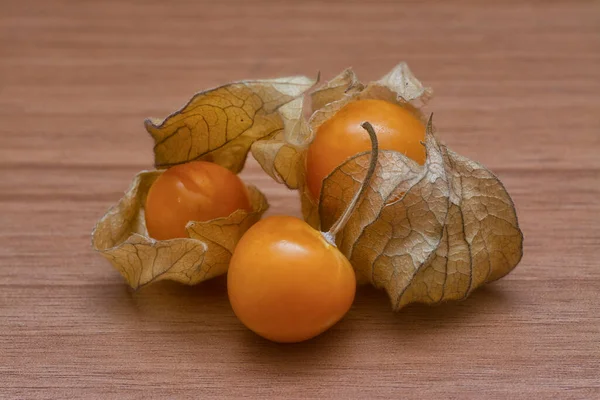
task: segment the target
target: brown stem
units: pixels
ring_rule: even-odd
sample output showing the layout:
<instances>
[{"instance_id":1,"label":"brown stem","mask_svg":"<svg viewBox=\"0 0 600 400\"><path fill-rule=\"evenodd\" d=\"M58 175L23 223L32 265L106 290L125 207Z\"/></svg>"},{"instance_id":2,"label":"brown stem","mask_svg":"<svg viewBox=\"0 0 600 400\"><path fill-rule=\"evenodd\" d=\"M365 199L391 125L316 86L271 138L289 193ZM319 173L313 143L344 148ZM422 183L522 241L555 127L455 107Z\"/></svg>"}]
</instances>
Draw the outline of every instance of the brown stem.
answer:
<instances>
[{"instance_id":1,"label":"brown stem","mask_svg":"<svg viewBox=\"0 0 600 400\"><path fill-rule=\"evenodd\" d=\"M379 149L377 136L372 126L369 122L365 122L360 125L368 132L371 142L371 156L368 170L360 187L341 216L328 231L323 233L324 237L332 244L335 245L335 237L344 227L359 204L363 195L370 183L375 171L377 165Z\"/></svg>"}]
</instances>

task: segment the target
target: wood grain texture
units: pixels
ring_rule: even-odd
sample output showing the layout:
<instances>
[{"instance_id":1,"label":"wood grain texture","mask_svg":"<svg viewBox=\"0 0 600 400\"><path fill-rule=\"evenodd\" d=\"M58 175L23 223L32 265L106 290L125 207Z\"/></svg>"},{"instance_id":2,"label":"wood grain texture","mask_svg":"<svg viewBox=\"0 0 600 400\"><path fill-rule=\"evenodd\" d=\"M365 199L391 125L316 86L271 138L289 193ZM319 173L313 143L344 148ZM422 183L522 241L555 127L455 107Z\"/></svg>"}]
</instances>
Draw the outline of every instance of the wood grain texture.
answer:
<instances>
[{"instance_id":1,"label":"wood grain texture","mask_svg":"<svg viewBox=\"0 0 600 400\"><path fill-rule=\"evenodd\" d=\"M0 1L0 399L100 398L104 399L197 398L600 398L600 6L597 1L411 2L225 1ZM223 278L190 288L164 282L132 294L109 263L90 250L90 231L96 220L120 197L137 171L151 166L151 141L141 125L145 116L163 117L184 103L195 91L234 80L321 72L325 78L352 64L363 80L376 79L401 60L407 60L416 75L437 93L431 105L441 137L456 151L481 162L498 174L515 200L525 238L525 254L520 266L506 278L475 292L467 301L431 308L414 305L394 315L383 293L362 287L348 316L326 334L306 343L289 346L275 345L252 335L236 320L229 306ZM253 162L243 173L270 197L272 213L299 214L297 195L271 182Z\"/></svg>"}]
</instances>

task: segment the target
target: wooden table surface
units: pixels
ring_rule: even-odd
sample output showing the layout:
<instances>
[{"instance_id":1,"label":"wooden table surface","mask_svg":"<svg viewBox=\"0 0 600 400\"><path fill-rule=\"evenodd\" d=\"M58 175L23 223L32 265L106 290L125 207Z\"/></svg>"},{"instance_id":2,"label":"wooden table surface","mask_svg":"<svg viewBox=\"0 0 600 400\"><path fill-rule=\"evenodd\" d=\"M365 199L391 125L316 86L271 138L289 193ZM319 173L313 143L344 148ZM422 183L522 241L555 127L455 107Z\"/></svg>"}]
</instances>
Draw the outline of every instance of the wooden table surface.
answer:
<instances>
[{"instance_id":1,"label":"wooden table surface","mask_svg":"<svg viewBox=\"0 0 600 400\"><path fill-rule=\"evenodd\" d=\"M0 399L148 398L600 398L600 4L596 1L475 2L378 2L260 1L177 1L0 1ZM238 79L321 73L327 79L351 64L365 81L378 78L403 59L436 94L431 104L442 139L458 152L482 162L499 175L514 198L525 237L525 252L521 264L506 278L475 292L467 301L434 307L412 306L393 314L384 293L361 287L353 308L342 322L315 340L296 345L277 345L258 338L243 327L230 310L223 278L193 287L161 282L133 294L108 262L90 249L90 232L97 219L123 194L135 172L152 166L151 140L141 124L146 116L163 117L184 103L195 91ZM272 204L270 213L300 214L296 194L274 183L251 161L243 175L264 190Z\"/></svg>"}]
</instances>

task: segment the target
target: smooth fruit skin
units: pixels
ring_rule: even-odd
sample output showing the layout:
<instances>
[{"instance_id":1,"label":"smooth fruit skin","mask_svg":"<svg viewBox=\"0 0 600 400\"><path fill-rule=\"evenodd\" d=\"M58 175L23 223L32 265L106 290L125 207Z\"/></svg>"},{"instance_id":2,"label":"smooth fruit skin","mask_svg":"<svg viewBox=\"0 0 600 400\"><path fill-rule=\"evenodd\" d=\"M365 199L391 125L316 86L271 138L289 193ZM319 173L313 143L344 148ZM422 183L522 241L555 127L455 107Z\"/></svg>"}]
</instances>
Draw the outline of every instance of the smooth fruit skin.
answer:
<instances>
[{"instance_id":1,"label":"smooth fruit skin","mask_svg":"<svg viewBox=\"0 0 600 400\"><path fill-rule=\"evenodd\" d=\"M371 123L377 135L380 150L393 150L403 153L420 164L424 164L426 156L425 147L421 144L425 137L425 127L420 120L405 108L383 100L358 100L348 104L338 111L335 115L320 126L309 148L306 161L306 178L309 191L315 200L319 199L323 179L349 158L361 152L369 151L371 147L369 136L361 126L363 122L367 121Z\"/></svg>"},{"instance_id":2,"label":"smooth fruit skin","mask_svg":"<svg viewBox=\"0 0 600 400\"><path fill-rule=\"evenodd\" d=\"M220 217L226 217L238 209L251 210L247 189L238 176L220 165L203 161L196 161L174 166L165 171L153 184L148 193L145 205L145 219L149 235L153 238L159 240L188 237L184 226L190 221L207 221Z\"/></svg>"},{"instance_id":3,"label":"smooth fruit skin","mask_svg":"<svg viewBox=\"0 0 600 400\"><path fill-rule=\"evenodd\" d=\"M302 220L289 216L272 216L260 221L248 230L237 245L230 263L227 280L229 298L234 312L244 325L259 335L275 342L300 342L314 337L328 329L341 319L350 308L354 298L356 287L355 273L349 262L336 247L328 243L321 234Z\"/></svg>"}]
</instances>

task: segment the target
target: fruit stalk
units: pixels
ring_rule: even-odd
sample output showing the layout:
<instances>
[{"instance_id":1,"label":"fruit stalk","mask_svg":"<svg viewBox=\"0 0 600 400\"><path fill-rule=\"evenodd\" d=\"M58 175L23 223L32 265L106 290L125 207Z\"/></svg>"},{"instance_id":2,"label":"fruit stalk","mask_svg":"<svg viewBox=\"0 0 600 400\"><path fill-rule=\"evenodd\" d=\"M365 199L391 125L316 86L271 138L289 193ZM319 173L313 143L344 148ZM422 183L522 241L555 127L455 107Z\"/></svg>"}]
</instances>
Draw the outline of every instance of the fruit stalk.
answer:
<instances>
[{"instance_id":1,"label":"fruit stalk","mask_svg":"<svg viewBox=\"0 0 600 400\"><path fill-rule=\"evenodd\" d=\"M363 195L370 183L375 171L377 165L379 149L377 136L372 125L368 121L361 123L361 127L366 130L369 135L371 142L371 156L368 170L359 189L356 193L343 213L340 217L327 232L322 232L322 234L329 243L335 246L335 239L337 234L342 230L361 201Z\"/></svg>"}]
</instances>

